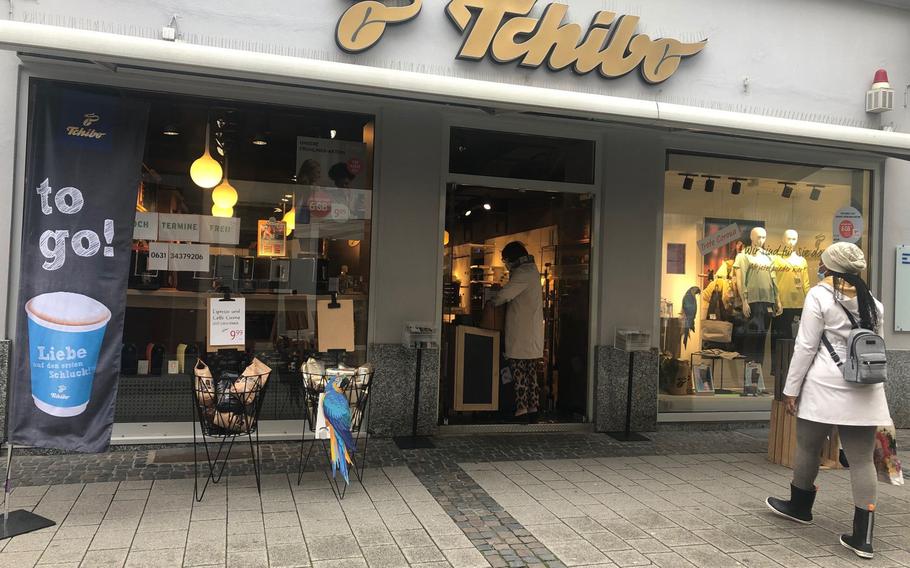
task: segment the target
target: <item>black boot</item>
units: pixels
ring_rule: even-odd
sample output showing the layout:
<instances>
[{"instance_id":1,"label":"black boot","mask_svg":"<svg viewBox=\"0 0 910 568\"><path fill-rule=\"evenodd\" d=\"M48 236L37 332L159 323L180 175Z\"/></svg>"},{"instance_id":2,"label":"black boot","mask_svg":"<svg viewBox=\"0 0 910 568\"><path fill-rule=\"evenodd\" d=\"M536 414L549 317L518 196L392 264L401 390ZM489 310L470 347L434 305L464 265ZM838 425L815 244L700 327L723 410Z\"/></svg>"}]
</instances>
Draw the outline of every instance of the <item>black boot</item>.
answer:
<instances>
[{"instance_id":1,"label":"black boot","mask_svg":"<svg viewBox=\"0 0 910 568\"><path fill-rule=\"evenodd\" d=\"M803 524L810 524L813 518L812 513L812 509L816 495L816 490L803 490L796 487L791 484L791 497L789 501L770 497L765 501L767 505L775 514Z\"/></svg>"},{"instance_id":2,"label":"black boot","mask_svg":"<svg viewBox=\"0 0 910 568\"><path fill-rule=\"evenodd\" d=\"M874 521L874 506L867 509L855 508L853 524L853 535L842 535L840 541L843 546L851 550L858 556L865 559L873 559L873 548L872 544Z\"/></svg>"}]
</instances>

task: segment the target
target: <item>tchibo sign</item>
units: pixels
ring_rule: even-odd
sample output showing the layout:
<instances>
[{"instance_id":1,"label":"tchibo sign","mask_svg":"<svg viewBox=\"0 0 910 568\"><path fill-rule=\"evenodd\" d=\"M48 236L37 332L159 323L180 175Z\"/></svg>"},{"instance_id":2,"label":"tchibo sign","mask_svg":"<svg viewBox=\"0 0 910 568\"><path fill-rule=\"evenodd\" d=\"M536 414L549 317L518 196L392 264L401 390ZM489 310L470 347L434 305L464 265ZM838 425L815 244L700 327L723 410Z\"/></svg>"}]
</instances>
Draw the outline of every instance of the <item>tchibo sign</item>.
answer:
<instances>
[{"instance_id":1,"label":"tchibo sign","mask_svg":"<svg viewBox=\"0 0 910 568\"><path fill-rule=\"evenodd\" d=\"M618 15L608 11L597 12L587 29L578 24L566 22L569 6L558 3L547 4L540 17L528 17L538 0L451 0L446 7L446 13L464 38L456 59L478 61L488 57L499 63L517 63L520 67L537 68L544 65L552 71L571 69L581 76L596 71L605 78L621 77L637 69L649 84L658 84L670 78L676 72L684 58L698 54L707 46L707 39L691 44L668 38L652 39L644 34L636 34L639 17ZM410 21L418 16L422 7L422 0L414 0L407 6L391 7L374 0L356 2L341 17L336 28L336 42L342 50L351 53L360 53L374 46L382 37L388 25Z\"/></svg>"}]
</instances>

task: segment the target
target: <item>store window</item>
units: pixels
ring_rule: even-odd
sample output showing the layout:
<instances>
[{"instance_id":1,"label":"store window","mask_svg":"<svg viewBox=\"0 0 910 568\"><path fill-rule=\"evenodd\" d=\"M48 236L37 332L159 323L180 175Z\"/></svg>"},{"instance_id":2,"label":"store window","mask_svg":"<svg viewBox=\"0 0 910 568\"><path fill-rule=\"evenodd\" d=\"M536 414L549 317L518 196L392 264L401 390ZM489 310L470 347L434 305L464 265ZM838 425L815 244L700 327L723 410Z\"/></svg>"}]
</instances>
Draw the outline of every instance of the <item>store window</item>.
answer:
<instances>
[{"instance_id":1,"label":"store window","mask_svg":"<svg viewBox=\"0 0 910 568\"><path fill-rule=\"evenodd\" d=\"M354 366L366 360L372 195L373 120L372 116L120 90L118 96L146 100L150 107L140 185L123 190L136 192L136 224L133 237L121 358L121 370L115 419L119 423L192 421L189 375L197 359L234 368L255 355L273 369L261 415L262 419L299 419L303 415L299 376L295 371L303 361L320 351L316 318L318 301L330 299L335 291L341 304L349 301L354 315L355 346L344 362ZM245 300L245 341L231 350L209 344L207 301L226 295ZM84 87L87 92L111 92L102 88Z\"/></svg>"},{"instance_id":2,"label":"store window","mask_svg":"<svg viewBox=\"0 0 910 568\"><path fill-rule=\"evenodd\" d=\"M670 153L665 178L660 316L660 340L661 358L659 408L660 413L769 411L775 390L782 388L785 378L780 368L786 368L807 291L816 284L820 253L833 242L847 239L869 252L868 246L871 175L869 171Z\"/></svg>"},{"instance_id":3,"label":"store window","mask_svg":"<svg viewBox=\"0 0 910 568\"><path fill-rule=\"evenodd\" d=\"M449 172L456 174L464 174L491 177L578 184L594 184L595 145L592 141L457 127L452 129L450 141Z\"/></svg>"}]
</instances>

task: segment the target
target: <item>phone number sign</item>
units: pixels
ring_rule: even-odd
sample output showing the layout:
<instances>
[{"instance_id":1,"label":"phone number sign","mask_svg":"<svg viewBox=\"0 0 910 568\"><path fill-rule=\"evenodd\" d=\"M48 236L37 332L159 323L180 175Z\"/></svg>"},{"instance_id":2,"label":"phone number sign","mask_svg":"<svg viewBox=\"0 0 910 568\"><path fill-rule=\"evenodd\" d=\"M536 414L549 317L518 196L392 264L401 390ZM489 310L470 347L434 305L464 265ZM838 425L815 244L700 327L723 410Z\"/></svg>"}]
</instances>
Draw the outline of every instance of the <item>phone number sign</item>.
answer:
<instances>
[{"instance_id":1,"label":"phone number sign","mask_svg":"<svg viewBox=\"0 0 910 568\"><path fill-rule=\"evenodd\" d=\"M180 244L153 242L149 244L149 270L187 271L198 272L208 272L210 265L210 245L192 244Z\"/></svg>"}]
</instances>

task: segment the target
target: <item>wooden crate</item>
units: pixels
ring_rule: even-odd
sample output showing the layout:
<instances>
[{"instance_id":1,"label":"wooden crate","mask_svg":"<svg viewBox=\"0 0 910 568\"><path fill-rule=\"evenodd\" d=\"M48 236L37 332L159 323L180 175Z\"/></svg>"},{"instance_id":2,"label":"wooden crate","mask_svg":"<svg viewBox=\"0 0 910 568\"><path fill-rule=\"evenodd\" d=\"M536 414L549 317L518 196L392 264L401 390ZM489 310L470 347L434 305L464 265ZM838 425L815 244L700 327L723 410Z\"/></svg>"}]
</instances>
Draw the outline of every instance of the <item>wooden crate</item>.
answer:
<instances>
[{"instance_id":1,"label":"wooden crate","mask_svg":"<svg viewBox=\"0 0 910 568\"><path fill-rule=\"evenodd\" d=\"M784 402L775 400L772 404L771 421L768 446L768 458L770 462L792 468L794 463L797 443L796 432L796 417L789 415ZM839 468L839 444L836 430L833 430L828 442L823 448L821 466L827 468Z\"/></svg>"}]
</instances>

